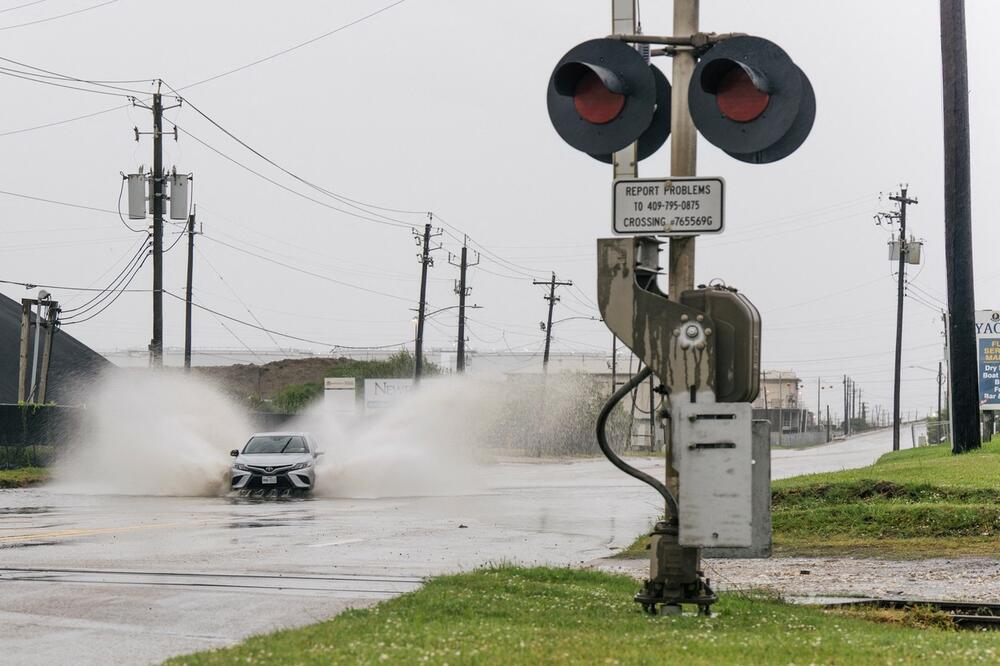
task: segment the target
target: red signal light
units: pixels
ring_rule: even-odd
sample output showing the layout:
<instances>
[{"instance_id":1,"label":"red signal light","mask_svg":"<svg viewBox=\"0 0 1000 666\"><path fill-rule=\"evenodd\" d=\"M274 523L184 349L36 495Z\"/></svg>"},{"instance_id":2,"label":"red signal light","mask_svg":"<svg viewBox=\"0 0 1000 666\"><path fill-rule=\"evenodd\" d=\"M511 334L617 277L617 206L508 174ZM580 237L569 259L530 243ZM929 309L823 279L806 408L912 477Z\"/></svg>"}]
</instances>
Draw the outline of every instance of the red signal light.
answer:
<instances>
[{"instance_id":1,"label":"red signal light","mask_svg":"<svg viewBox=\"0 0 1000 666\"><path fill-rule=\"evenodd\" d=\"M625 96L611 91L606 87L597 74L589 70L580 77L575 89L573 99L575 108L580 117L588 122L595 124L606 124L618 117L625 105Z\"/></svg>"},{"instance_id":2,"label":"red signal light","mask_svg":"<svg viewBox=\"0 0 1000 666\"><path fill-rule=\"evenodd\" d=\"M742 67L734 66L721 79L716 90L716 101L719 109L725 117L736 122L749 122L759 117L768 107L770 100L770 94L757 89L750 77Z\"/></svg>"}]
</instances>

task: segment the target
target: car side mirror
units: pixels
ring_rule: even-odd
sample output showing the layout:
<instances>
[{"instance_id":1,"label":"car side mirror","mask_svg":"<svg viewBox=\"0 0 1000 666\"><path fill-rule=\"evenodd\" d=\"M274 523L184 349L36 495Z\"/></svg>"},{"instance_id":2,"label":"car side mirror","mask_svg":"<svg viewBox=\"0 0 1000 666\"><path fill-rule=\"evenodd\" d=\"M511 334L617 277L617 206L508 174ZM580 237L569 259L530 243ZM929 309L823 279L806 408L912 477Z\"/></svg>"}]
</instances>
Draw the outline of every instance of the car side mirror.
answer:
<instances>
[{"instance_id":1,"label":"car side mirror","mask_svg":"<svg viewBox=\"0 0 1000 666\"><path fill-rule=\"evenodd\" d=\"M239 455L239 451L238 449L234 449L230 451L230 455L233 457L237 457Z\"/></svg>"},{"instance_id":2,"label":"car side mirror","mask_svg":"<svg viewBox=\"0 0 1000 666\"><path fill-rule=\"evenodd\" d=\"M316 451L314 454L314 456L318 458L319 457L325 455L325 452L323 451Z\"/></svg>"}]
</instances>

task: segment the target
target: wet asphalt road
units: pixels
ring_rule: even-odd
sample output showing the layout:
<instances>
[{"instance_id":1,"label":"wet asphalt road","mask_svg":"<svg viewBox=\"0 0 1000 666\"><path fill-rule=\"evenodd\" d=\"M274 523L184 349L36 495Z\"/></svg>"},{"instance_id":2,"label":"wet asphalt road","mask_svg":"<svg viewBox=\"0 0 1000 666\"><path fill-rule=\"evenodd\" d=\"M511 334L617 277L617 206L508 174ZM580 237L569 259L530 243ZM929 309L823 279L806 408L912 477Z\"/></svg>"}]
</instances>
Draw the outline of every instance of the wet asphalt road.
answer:
<instances>
[{"instance_id":1,"label":"wet asphalt road","mask_svg":"<svg viewBox=\"0 0 1000 666\"><path fill-rule=\"evenodd\" d=\"M660 513L658 497L645 486L621 474L602 459L565 462L503 463L485 467L481 493L458 496L368 499L287 499L101 496L63 494L44 488L0 492L0 624L4 664L42 664L155 663L169 656L233 643L248 635L318 621L348 608L374 603L419 586L422 577L472 568L490 562L573 564L593 560L627 544ZM844 442L800 451L775 451L773 477L867 465L891 447L891 433L884 431ZM648 471L662 470L662 462L639 458L633 462Z\"/></svg>"}]
</instances>

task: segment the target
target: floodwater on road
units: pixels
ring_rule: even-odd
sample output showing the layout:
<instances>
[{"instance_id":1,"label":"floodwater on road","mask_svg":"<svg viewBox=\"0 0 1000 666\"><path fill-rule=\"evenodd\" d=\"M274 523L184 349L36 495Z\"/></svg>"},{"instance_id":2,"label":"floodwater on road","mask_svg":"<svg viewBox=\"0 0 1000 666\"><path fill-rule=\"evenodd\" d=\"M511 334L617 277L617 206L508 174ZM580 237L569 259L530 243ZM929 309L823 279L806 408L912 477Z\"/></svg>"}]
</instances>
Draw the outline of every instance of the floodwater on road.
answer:
<instances>
[{"instance_id":1,"label":"floodwater on road","mask_svg":"<svg viewBox=\"0 0 1000 666\"><path fill-rule=\"evenodd\" d=\"M423 577L496 563L573 565L594 560L628 544L662 512L658 496L646 486L620 473L603 459L501 463L479 466L474 491L443 490L450 494L367 499L144 496L77 494L46 487L0 492L0 622L6 663L153 663L175 654L230 644L251 634L318 621L348 608L370 604L418 587ZM826 446L773 453L773 477L867 465L891 447L891 433L883 431ZM663 475L663 461L640 457L631 462L652 474Z\"/></svg>"},{"instance_id":2,"label":"floodwater on road","mask_svg":"<svg viewBox=\"0 0 1000 666\"><path fill-rule=\"evenodd\" d=\"M317 621L351 607L372 603L416 587L422 577L500 562L568 565L593 560L629 543L660 511L657 495L598 458L579 461L483 465L480 491L461 495L373 499L205 497L162 497L63 494L43 487L0 493L0 624L7 663L151 663L175 654L229 644L247 635ZM648 458L638 463L651 470L663 466Z\"/></svg>"}]
</instances>

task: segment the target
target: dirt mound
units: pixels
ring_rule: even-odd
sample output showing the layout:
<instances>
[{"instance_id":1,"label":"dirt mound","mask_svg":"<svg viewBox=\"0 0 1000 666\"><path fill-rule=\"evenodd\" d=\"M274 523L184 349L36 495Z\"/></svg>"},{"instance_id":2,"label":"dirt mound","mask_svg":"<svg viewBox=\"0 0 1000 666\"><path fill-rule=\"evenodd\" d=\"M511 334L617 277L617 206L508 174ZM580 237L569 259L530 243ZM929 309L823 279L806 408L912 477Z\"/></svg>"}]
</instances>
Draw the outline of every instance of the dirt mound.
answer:
<instances>
[{"instance_id":1,"label":"dirt mound","mask_svg":"<svg viewBox=\"0 0 1000 666\"><path fill-rule=\"evenodd\" d=\"M228 394L241 399L256 398L263 400L273 399L279 390L289 385L313 382L322 382L324 378L336 374L335 369L349 364L351 359L328 357L315 357L299 359L286 359L261 365L249 364L239 364L227 366L205 366L192 369L200 377L209 381Z\"/></svg>"}]
</instances>

